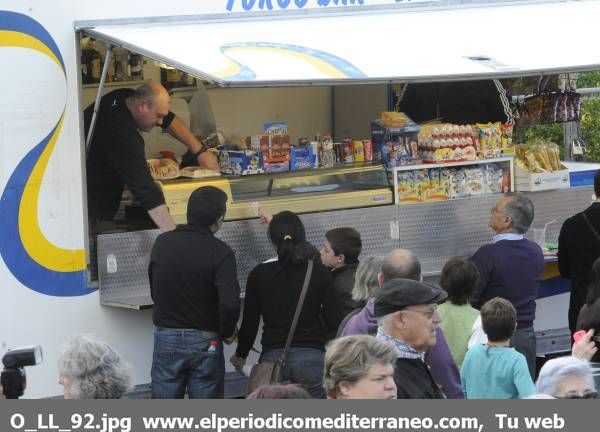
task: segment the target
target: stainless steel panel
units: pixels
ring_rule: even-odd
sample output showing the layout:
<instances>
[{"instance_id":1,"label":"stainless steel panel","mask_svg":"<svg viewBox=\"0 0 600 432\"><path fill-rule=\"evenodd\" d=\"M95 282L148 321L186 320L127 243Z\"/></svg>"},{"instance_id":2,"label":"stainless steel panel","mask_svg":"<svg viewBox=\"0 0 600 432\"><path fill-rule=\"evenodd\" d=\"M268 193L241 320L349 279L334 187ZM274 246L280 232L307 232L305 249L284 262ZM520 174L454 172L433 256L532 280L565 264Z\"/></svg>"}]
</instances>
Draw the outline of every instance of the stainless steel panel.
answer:
<instances>
[{"instance_id":1,"label":"stainless steel panel","mask_svg":"<svg viewBox=\"0 0 600 432\"><path fill-rule=\"evenodd\" d=\"M156 230L148 230L111 234L105 234L98 236L98 270L100 289L100 300L102 304L140 309L152 304L149 288L148 275L148 264L152 245L160 232Z\"/></svg>"},{"instance_id":2,"label":"stainless steel panel","mask_svg":"<svg viewBox=\"0 0 600 432\"><path fill-rule=\"evenodd\" d=\"M326 212L301 215L309 241L320 249L326 231L332 228L346 226L354 227L360 232L363 240L363 255L383 255L395 248L402 247L411 250L420 258L424 275L434 275L440 272L443 265L451 256L459 255L468 256L492 239L493 232L488 226L490 211L501 195L491 195L457 200L400 206L386 206ZM149 299L147 267L152 243L158 234L158 230L114 234L99 236L100 301L108 303L127 298ZM236 254L239 281L243 290L248 275L254 266L267 259L274 257L276 253L268 238L267 227L256 220L226 222L217 235L232 247ZM546 237L547 241L556 241L561 225L566 218L587 207L591 200L592 186L572 189L527 193L534 203L536 215L532 227L541 227L550 220L557 219L549 228ZM117 271L109 274L106 261L109 254L115 255ZM398 223L398 238L393 237L390 223Z\"/></svg>"}]
</instances>

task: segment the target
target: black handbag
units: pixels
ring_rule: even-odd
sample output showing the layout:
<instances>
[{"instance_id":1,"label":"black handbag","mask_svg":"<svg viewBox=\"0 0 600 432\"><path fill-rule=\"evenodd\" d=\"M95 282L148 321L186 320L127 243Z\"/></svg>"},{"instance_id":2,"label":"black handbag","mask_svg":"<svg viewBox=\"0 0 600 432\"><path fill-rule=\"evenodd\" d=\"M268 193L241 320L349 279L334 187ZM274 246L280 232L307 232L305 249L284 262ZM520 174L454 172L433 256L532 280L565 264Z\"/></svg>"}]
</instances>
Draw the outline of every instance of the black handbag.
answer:
<instances>
[{"instance_id":1,"label":"black handbag","mask_svg":"<svg viewBox=\"0 0 600 432\"><path fill-rule=\"evenodd\" d=\"M258 363L252 367L250 375L247 382L246 391L246 396L263 385L274 384L280 383L282 379L282 372L298 321L299 317L311 277L314 264L313 260L309 260L303 285L287 339L282 355L276 362L267 361Z\"/></svg>"}]
</instances>

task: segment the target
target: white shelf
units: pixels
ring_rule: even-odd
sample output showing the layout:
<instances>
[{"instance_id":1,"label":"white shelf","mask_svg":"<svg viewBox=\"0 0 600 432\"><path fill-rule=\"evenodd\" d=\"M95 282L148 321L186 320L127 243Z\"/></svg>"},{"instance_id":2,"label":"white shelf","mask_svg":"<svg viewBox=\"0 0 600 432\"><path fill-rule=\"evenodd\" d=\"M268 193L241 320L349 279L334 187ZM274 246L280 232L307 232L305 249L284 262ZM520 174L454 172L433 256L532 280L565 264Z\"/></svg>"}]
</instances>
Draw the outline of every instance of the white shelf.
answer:
<instances>
[{"instance_id":1,"label":"white shelf","mask_svg":"<svg viewBox=\"0 0 600 432\"><path fill-rule=\"evenodd\" d=\"M404 165L387 170L392 173L394 193L394 203L399 206L398 185L398 172L435 168L458 167L487 164L492 163L509 163L510 187L510 191L515 191L514 178L514 155L503 156L503 157L456 162L438 163L433 163L413 165ZM453 200L458 198L448 198L448 200Z\"/></svg>"},{"instance_id":2,"label":"white shelf","mask_svg":"<svg viewBox=\"0 0 600 432\"><path fill-rule=\"evenodd\" d=\"M430 163L414 165L404 165L392 168L389 170L396 171L415 170L432 168L451 167L473 165L485 164L489 163L510 162L515 157L511 155L512 156L505 156L496 158L482 159L464 161L441 163Z\"/></svg>"},{"instance_id":3,"label":"white shelf","mask_svg":"<svg viewBox=\"0 0 600 432\"><path fill-rule=\"evenodd\" d=\"M117 81L105 82L104 87L136 87L141 85L150 81L151 80L136 80L132 81ZM83 84L82 87L83 89L94 88L98 88L100 83L93 83L91 84Z\"/></svg>"}]
</instances>

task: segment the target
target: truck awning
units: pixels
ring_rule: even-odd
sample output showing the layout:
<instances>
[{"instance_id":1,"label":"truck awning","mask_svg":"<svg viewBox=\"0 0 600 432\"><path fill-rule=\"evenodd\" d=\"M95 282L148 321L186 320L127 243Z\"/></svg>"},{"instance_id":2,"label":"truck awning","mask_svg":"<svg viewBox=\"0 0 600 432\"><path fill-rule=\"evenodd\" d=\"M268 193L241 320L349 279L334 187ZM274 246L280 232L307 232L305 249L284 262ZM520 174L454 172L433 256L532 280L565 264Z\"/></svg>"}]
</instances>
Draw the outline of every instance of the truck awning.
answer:
<instances>
[{"instance_id":1,"label":"truck awning","mask_svg":"<svg viewBox=\"0 0 600 432\"><path fill-rule=\"evenodd\" d=\"M519 76L600 69L600 51L591 45L597 38L597 22L600 12L600 1L568 1L564 2L481 6L423 10L404 9L396 7L324 13L250 14L148 18L144 19L91 21L76 23L75 27L99 40L128 49L222 86L258 86L377 82L416 82Z\"/></svg>"}]
</instances>

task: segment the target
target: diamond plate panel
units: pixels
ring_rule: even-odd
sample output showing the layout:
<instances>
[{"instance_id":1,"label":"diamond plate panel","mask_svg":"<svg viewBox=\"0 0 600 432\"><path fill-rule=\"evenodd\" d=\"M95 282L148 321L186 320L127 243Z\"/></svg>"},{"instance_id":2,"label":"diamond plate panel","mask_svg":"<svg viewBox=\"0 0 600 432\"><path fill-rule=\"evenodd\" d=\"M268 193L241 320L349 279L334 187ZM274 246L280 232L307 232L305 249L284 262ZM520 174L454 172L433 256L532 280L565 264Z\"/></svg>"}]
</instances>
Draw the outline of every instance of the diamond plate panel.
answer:
<instances>
[{"instance_id":1,"label":"diamond plate panel","mask_svg":"<svg viewBox=\"0 0 600 432\"><path fill-rule=\"evenodd\" d=\"M111 234L98 235L98 269L100 289L100 300L102 304L121 304L125 307L143 307L152 304L149 287L148 276L148 266L151 249L154 241L160 232L159 230L148 230Z\"/></svg>"},{"instance_id":2,"label":"diamond plate panel","mask_svg":"<svg viewBox=\"0 0 600 432\"><path fill-rule=\"evenodd\" d=\"M363 255L384 255L393 249L399 247L411 250L420 258L424 275L437 275L448 258L458 255L467 256L491 240L493 233L488 226L490 211L501 195L491 195L464 199L402 206L386 206L308 214L300 216L305 226L308 240L320 249L326 231L332 228L346 226L353 227L360 232L363 240ZM99 236L100 298L103 303L143 296L149 301L149 290L147 276L147 267L152 243L160 231L152 230L105 235ZM256 220L226 222L216 235L230 245L236 254L239 281L243 291L249 273L257 264L275 256L276 252L268 238L266 226ZM534 203L536 215L532 227L541 227L553 219L557 220L547 228L546 241L556 243L562 223L565 219L587 207L590 203L593 190L592 186L569 189L527 193ZM107 258L109 254L115 255L117 272L108 273ZM399 238L393 238L390 226L390 222L397 222ZM528 238L533 235L531 229Z\"/></svg>"}]
</instances>

